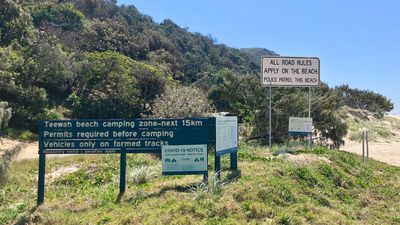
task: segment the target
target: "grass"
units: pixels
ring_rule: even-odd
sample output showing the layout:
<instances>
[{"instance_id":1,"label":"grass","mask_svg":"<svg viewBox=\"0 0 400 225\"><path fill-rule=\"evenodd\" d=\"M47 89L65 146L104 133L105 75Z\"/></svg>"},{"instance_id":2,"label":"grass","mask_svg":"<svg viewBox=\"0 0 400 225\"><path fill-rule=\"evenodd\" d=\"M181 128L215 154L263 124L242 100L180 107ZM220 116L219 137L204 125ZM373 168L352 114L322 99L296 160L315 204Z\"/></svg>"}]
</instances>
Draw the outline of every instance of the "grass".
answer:
<instances>
[{"instance_id":1,"label":"grass","mask_svg":"<svg viewBox=\"0 0 400 225\"><path fill-rule=\"evenodd\" d=\"M46 183L46 194L45 203L36 209L37 160L16 162L12 165L9 182L0 186L0 224L12 224L18 222L36 224L398 224L400 220L400 168L371 160L363 165L360 157L349 153L318 148L299 151L303 154L315 154L329 159L331 163L325 162L301 165L292 163L271 155L277 148L271 150L255 145L241 144L238 156L240 172L232 172L228 171L229 161L227 155L222 158L222 180L217 182L213 175L213 156L209 156L210 181L208 186L201 183L202 176L160 176L160 160L152 155L138 154L128 155L128 175L126 193L118 200L119 155L85 155L48 159L46 168L48 173L69 165L79 165L79 170L56 179L50 183Z\"/></svg>"},{"instance_id":2,"label":"grass","mask_svg":"<svg viewBox=\"0 0 400 225\"><path fill-rule=\"evenodd\" d=\"M390 123L390 126L384 123L390 121L388 120L382 120L380 121L366 121L360 122L350 121L348 122L349 130L349 136L350 140L355 141L362 141L362 132L364 128L368 130L369 132L369 140L374 141L375 141L379 139L390 139L394 134L390 131L390 127L396 126L397 125L393 124Z\"/></svg>"}]
</instances>

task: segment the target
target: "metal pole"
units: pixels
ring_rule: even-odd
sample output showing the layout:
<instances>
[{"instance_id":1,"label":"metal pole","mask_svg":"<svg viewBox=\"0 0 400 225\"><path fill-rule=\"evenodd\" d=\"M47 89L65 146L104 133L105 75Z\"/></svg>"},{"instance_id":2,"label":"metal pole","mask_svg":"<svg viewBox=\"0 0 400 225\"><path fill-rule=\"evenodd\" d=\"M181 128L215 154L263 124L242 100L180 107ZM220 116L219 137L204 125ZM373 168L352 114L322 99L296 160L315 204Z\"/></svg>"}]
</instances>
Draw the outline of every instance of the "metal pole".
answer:
<instances>
[{"instance_id":1,"label":"metal pole","mask_svg":"<svg viewBox=\"0 0 400 225\"><path fill-rule=\"evenodd\" d=\"M308 118L311 118L311 87L308 87ZM308 148L311 148L311 134L309 134L308 137Z\"/></svg>"},{"instance_id":2,"label":"metal pole","mask_svg":"<svg viewBox=\"0 0 400 225\"><path fill-rule=\"evenodd\" d=\"M215 179L217 180L220 180L221 178L221 155L217 156L216 154L215 159L215 177L216 175Z\"/></svg>"},{"instance_id":3,"label":"metal pole","mask_svg":"<svg viewBox=\"0 0 400 225\"><path fill-rule=\"evenodd\" d=\"M311 118L311 87L307 88L309 89L308 96L308 118Z\"/></svg>"},{"instance_id":4,"label":"metal pole","mask_svg":"<svg viewBox=\"0 0 400 225\"><path fill-rule=\"evenodd\" d=\"M40 149L39 158L39 164L38 181L38 185L37 202L37 206L41 205L44 201L45 187L45 168L46 156L42 149L41 151Z\"/></svg>"},{"instance_id":5,"label":"metal pole","mask_svg":"<svg viewBox=\"0 0 400 225\"><path fill-rule=\"evenodd\" d=\"M236 171L237 169L237 151L230 153L230 168L231 170Z\"/></svg>"},{"instance_id":6,"label":"metal pole","mask_svg":"<svg viewBox=\"0 0 400 225\"><path fill-rule=\"evenodd\" d=\"M273 147L272 146L271 139L272 121L272 114L271 116L272 112L272 84L270 84L269 89L269 148Z\"/></svg>"},{"instance_id":7,"label":"metal pole","mask_svg":"<svg viewBox=\"0 0 400 225\"><path fill-rule=\"evenodd\" d=\"M126 188L126 153L125 148L123 148L121 149L120 158L120 188L119 186L120 191L119 194L121 195L125 192Z\"/></svg>"}]
</instances>

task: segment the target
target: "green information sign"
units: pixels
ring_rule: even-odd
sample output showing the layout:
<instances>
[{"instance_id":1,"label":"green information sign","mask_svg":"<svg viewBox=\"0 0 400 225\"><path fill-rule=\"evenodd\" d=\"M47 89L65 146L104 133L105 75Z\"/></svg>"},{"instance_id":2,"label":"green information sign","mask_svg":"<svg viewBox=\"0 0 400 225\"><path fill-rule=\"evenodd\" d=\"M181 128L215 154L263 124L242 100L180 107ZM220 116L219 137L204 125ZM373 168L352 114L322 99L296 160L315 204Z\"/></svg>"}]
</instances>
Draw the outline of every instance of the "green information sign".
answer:
<instances>
[{"instance_id":1,"label":"green information sign","mask_svg":"<svg viewBox=\"0 0 400 225\"><path fill-rule=\"evenodd\" d=\"M45 182L45 170L46 154L93 154L116 153L120 153L120 193L125 193L126 173L126 153L161 153L162 146L191 145L198 145L205 146L215 142L215 118L183 118L181 119L114 119L108 120L102 119L88 120L50 120L42 121L39 126L39 162L38 193L37 204L39 205L44 202ZM207 157L207 147L201 148L204 152L202 158L198 158L196 164L201 164L200 159L204 161ZM204 180L207 180L207 170L200 171L204 176Z\"/></svg>"}]
</instances>

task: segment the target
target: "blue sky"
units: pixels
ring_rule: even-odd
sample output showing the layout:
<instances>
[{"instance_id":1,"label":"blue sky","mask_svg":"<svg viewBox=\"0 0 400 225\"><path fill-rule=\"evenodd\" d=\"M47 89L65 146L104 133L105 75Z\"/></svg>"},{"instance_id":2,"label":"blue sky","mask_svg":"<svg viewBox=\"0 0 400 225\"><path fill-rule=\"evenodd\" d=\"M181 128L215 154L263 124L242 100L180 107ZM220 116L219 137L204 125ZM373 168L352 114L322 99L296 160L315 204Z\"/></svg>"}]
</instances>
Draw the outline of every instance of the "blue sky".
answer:
<instances>
[{"instance_id":1,"label":"blue sky","mask_svg":"<svg viewBox=\"0 0 400 225\"><path fill-rule=\"evenodd\" d=\"M319 57L321 61L321 80L332 86L343 84L349 84L352 88L367 89L383 94L393 101L396 109L391 113L400 114L400 1L396 0L367 1L363 0L338 0L334 1L314 0L288 0L282 1L256 0L123 0L118 0L118 4L134 5L141 12L152 17L155 22L161 22L167 18L172 20L182 27L187 27L190 31L210 35L219 42L235 48L256 47L266 48L284 56L312 56Z\"/></svg>"}]
</instances>

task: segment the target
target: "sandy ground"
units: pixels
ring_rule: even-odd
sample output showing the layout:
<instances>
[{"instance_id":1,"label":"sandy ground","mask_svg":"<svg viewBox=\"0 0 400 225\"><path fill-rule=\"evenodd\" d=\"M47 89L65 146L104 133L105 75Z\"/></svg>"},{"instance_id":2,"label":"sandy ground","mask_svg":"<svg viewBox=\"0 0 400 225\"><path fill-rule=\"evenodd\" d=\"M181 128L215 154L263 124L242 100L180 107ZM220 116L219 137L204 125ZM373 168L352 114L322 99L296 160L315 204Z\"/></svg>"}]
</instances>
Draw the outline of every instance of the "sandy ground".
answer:
<instances>
[{"instance_id":1,"label":"sandy ground","mask_svg":"<svg viewBox=\"0 0 400 225\"><path fill-rule=\"evenodd\" d=\"M31 143L30 143L17 155L15 159L18 160L27 159L31 159L38 158L38 142L33 142ZM16 140L12 140L4 138L1 138L0 141L0 156L2 152L8 149L10 149L18 145L20 142Z\"/></svg>"},{"instance_id":2,"label":"sandy ground","mask_svg":"<svg viewBox=\"0 0 400 225\"><path fill-rule=\"evenodd\" d=\"M37 142L28 143L28 144L15 158L15 160L38 159L38 142L36 141ZM10 149L21 143L21 142L4 138L0 138L0 156L5 149ZM59 157L72 156L70 155L63 155L59 154L61 155L49 155L47 156L54 157Z\"/></svg>"},{"instance_id":3,"label":"sandy ground","mask_svg":"<svg viewBox=\"0 0 400 225\"><path fill-rule=\"evenodd\" d=\"M392 165L400 166L400 141L397 141L388 143L388 142L369 143L369 155L370 157L382 162L385 162ZM38 158L38 143L36 142L31 143L23 150L20 153L16 158L16 160L33 159ZM341 150L350 152L362 155L362 143L346 141L346 145L341 147ZM8 141L6 146L13 146L19 143L16 141ZM62 157L69 156L71 155L48 155L54 157Z\"/></svg>"},{"instance_id":4,"label":"sandy ground","mask_svg":"<svg viewBox=\"0 0 400 225\"><path fill-rule=\"evenodd\" d=\"M22 150L16 158L16 160L37 159L39 157L38 150L39 149L38 142L32 142L23 150ZM46 155L46 157L61 157L72 156L72 154L48 154L50 155Z\"/></svg>"},{"instance_id":5,"label":"sandy ground","mask_svg":"<svg viewBox=\"0 0 400 225\"><path fill-rule=\"evenodd\" d=\"M396 141L389 142L383 141L379 141L381 142L369 143L369 157L370 157L379 161L387 163L392 165L399 166L400 166L400 142ZM358 142L356 142L346 141L346 145L341 147L341 150L350 152L362 155L362 143Z\"/></svg>"},{"instance_id":6,"label":"sandy ground","mask_svg":"<svg viewBox=\"0 0 400 225\"><path fill-rule=\"evenodd\" d=\"M9 149L15 146L20 142L17 141L8 139L0 138L0 152L5 150L8 149Z\"/></svg>"},{"instance_id":7,"label":"sandy ground","mask_svg":"<svg viewBox=\"0 0 400 225\"><path fill-rule=\"evenodd\" d=\"M38 158L38 142L31 142L33 143L29 143L29 145L24 149L20 152L16 158L16 160L33 159Z\"/></svg>"}]
</instances>

